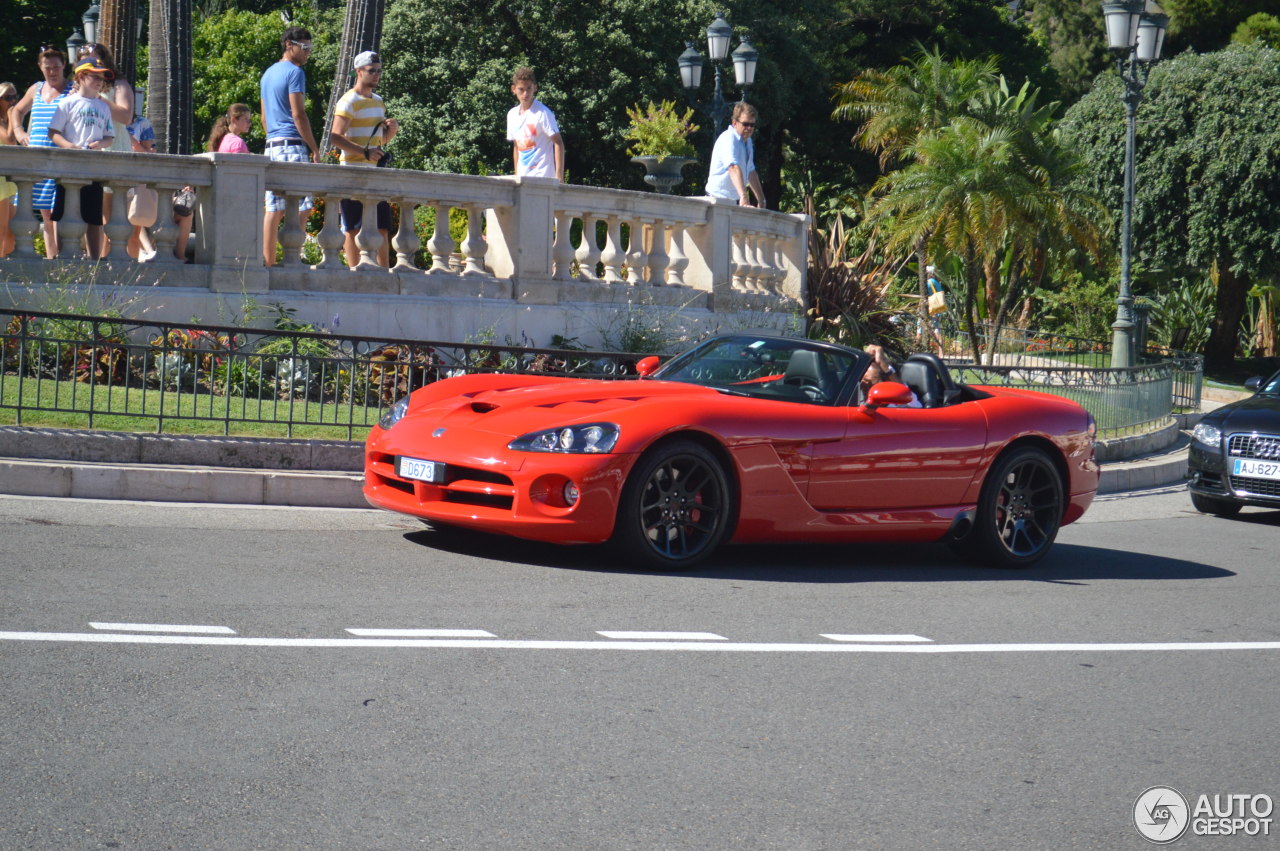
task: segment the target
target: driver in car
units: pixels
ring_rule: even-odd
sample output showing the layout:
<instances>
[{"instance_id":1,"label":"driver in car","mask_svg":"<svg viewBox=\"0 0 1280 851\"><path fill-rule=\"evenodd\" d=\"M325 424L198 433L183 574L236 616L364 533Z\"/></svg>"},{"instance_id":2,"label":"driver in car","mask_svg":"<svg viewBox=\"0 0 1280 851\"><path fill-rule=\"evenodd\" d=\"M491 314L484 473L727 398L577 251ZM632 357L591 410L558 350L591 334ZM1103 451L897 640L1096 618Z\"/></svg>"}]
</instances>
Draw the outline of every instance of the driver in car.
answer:
<instances>
[{"instance_id":1,"label":"driver in car","mask_svg":"<svg viewBox=\"0 0 1280 851\"><path fill-rule=\"evenodd\" d=\"M897 370L889 361L882 346L875 344L871 344L865 347L864 351L872 356L872 361L861 378L861 384L864 399L872 386L884 380L892 380ZM904 405L893 405L888 407L898 407L921 408L922 404L915 391L911 389L911 401Z\"/></svg>"}]
</instances>

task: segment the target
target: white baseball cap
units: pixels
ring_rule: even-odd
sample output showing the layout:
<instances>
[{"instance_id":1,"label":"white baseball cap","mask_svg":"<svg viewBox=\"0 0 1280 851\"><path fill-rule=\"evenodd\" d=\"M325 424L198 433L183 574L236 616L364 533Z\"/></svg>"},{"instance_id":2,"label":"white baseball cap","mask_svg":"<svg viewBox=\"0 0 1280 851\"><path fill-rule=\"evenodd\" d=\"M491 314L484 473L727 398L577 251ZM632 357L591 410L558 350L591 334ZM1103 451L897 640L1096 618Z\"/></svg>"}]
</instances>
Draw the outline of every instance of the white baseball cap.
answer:
<instances>
[{"instance_id":1,"label":"white baseball cap","mask_svg":"<svg viewBox=\"0 0 1280 851\"><path fill-rule=\"evenodd\" d=\"M357 69L377 63L381 61L377 52L373 51L364 51L356 56L353 64L353 68Z\"/></svg>"}]
</instances>

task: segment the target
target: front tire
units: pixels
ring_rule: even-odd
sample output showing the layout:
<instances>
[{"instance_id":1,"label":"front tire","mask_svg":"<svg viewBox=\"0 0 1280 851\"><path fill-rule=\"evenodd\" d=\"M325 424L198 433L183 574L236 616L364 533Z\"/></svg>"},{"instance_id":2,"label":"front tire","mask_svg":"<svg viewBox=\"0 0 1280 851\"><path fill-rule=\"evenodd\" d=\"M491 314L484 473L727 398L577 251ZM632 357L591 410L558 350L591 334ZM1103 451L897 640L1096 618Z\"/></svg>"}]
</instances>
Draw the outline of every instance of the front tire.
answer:
<instances>
[{"instance_id":1,"label":"front tire","mask_svg":"<svg viewBox=\"0 0 1280 851\"><path fill-rule=\"evenodd\" d=\"M1229 500L1211 497L1192 492L1191 499L1193 507L1201 513L1210 514L1221 517L1232 517L1239 513L1242 507L1240 503Z\"/></svg>"},{"instance_id":2,"label":"front tire","mask_svg":"<svg viewBox=\"0 0 1280 851\"><path fill-rule=\"evenodd\" d=\"M1056 538L1064 511L1065 497L1061 477L1051 458L1041 449L1029 447L1008 452L997 459L984 482L972 530L955 546L964 554L983 563L1002 568L1025 568L1038 561L1048 552Z\"/></svg>"},{"instance_id":3,"label":"front tire","mask_svg":"<svg viewBox=\"0 0 1280 851\"><path fill-rule=\"evenodd\" d=\"M720 461L707 449L692 441L677 440L654 447L640 459L623 488L612 543L624 558L644 568L665 571L688 569L711 555L729 534L734 514L733 488Z\"/></svg>"}]
</instances>

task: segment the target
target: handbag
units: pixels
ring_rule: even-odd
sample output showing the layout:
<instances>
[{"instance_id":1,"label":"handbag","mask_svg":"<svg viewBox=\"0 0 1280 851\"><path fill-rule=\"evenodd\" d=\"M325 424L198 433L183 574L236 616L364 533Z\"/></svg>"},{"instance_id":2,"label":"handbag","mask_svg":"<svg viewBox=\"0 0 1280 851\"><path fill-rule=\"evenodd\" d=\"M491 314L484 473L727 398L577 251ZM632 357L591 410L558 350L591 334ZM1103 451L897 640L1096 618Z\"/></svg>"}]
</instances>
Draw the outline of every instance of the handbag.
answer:
<instances>
[{"instance_id":1,"label":"handbag","mask_svg":"<svg viewBox=\"0 0 1280 851\"><path fill-rule=\"evenodd\" d=\"M185 217L191 215L196 201L196 193L189 187L184 187L172 196L172 209L174 214L180 217Z\"/></svg>"},{"instance_id":2,"label":"handbag","mask_svg":"<svg viewBox=\"0 0 1280 851\"><path fill-rule=\"evenodd\" d=\"M944 312L948 309L944 292L940 290L929 294L927 302L928 310L931 315Z\"/></svg>"},{"instance_id":3,"label":"handbag","mask_svg":"<svg viewBox=\"0 0 1280 851\"><path fill-rule=\"evenodd\" d=\"M154 225L158 212L158 196L157 191L141 184L128 189L128 219L131 225L143 227L150 227Z\"/></svg>"}]
</instances>

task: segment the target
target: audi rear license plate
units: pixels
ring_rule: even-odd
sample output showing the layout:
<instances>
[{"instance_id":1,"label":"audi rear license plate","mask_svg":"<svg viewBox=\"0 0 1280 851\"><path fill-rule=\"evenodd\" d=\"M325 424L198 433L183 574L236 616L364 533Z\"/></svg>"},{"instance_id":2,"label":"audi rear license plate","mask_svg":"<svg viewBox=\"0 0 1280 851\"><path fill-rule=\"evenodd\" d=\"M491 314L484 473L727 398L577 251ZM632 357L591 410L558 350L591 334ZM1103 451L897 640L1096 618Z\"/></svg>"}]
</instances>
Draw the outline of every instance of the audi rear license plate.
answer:
<instances>
[{"instance_id":1,"label":"audi rear license plate","mask_svg":"<svg viewBox=\"0 0 1280 851\"><path fill-rule=\"evenodd\" d=\"M403 456L397 456L396 472L401 478L411 479L440 484L444 483L445 467L443 463Z\"/></svg>"},{"instance_id":2,"label":"audi rear license plate","mask_svg":"<svg viewBox=\"0 0 1280 851\"><path fill-rule=\"evenodd\" d=\"M1232 475L1242 477L1273 479L1280 479L1280 462L1240 458L1233 458Z\"/></svg>"}]
</instances>

